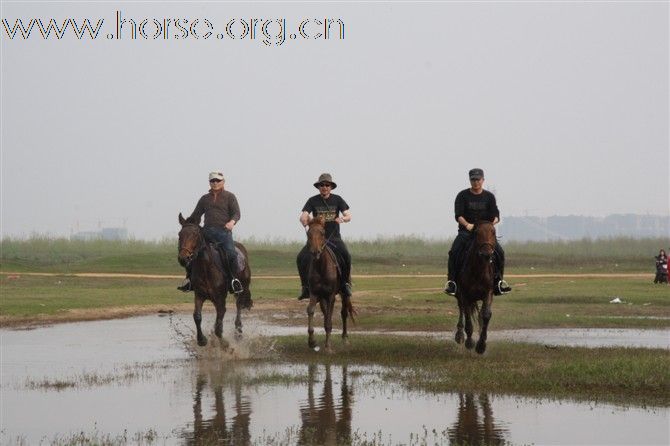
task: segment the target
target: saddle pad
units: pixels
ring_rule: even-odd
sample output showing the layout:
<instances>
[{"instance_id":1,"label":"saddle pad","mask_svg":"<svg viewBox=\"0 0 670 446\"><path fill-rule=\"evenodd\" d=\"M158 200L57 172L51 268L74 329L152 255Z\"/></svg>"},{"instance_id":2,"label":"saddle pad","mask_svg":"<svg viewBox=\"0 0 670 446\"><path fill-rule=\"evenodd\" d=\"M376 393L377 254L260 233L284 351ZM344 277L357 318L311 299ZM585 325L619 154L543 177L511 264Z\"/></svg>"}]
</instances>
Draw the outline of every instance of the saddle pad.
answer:
<instances>
[{"instance_id":1,"label":"saddle pad","mask_svg":"<svg viewBox=\"0 0 670 446\"><path fill-rule=\"evenodd\" d=\"M235 247L237 254L237 271L239 272L243 271L246 267L246 258L244 254L239 247Z\"/></svg>"}]
</instances>

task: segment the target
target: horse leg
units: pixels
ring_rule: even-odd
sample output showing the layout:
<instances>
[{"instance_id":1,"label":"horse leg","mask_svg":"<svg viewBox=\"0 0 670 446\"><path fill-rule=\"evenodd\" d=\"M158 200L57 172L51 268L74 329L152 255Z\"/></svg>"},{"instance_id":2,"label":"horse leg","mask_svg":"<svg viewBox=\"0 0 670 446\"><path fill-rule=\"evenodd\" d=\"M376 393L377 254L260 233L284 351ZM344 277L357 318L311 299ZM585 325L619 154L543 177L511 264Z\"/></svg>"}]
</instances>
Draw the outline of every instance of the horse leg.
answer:
<instances>
[{"instance_id":1,"label":"horse leg","mask_svg":"<svg viewBox=\"0 0 670 446\"><path fill-rule=\"evenodd\" d=\"M214 304L216 309L216 319L214 329L215 334L218 338L222 339L223 319L226 311L225 304L225 297L219 297L214 300Z\"/></svg>"},{"instance_id":2,"label":"horse leg","mask_svg":"<svg viewBox=\"0 0 670 446\"><path fill-rule=\"evenodd\" d=\"M197 342L199 346L205 346L207 343L207 339L202 332L201 328L202 316L201 311L202 313L202 307L204 300L201 296L195 295L195 307L193 317L196 326L197 334Z\"/></svg>"},{"instance_id":3,"label":"horse leg","mask_svg":"<svg viewBox=\"0 0 670 446\"><path fill-rule=\"evenodd\" d=\"M482 307L481 313L482 317L482 323L481 327L480 334L476 347L476 353L481 354L485 353L486 347L487 333L488 325L492 315L492 293L489 293L487 297L484 301Z\"/></svg>"},{"instance_id":4,"label":"horse leg","mask_svg":"<svg viewBox=\"0 0 670 446\"><path fill-rule=\"evenodd\" d=\"M464 312L460 297L457 299L459 310L459 316L457 324L457 328L455 336L455 342L461 345L464 341L464 334L463 330L464 322Z\"/></svg>"},{"instance_id":5,"label":"horse leg","mask_svg":"<svg viewBox=\"0 0 670 446\"><path fill-rule=\"evenodd\" d=\"M336 296L332 295L328 297L328 302L326 302L322 299L320 302L322 311L324 315L324 327L326 334L325 349L326 353L333 353L331 343L332 317L334 306L335 297Z\"/></svg>"},{"instance_id":6,"label":"horse leg","mask_svg":"<svg viewBox=\"0 0 670 446\"><path fill-rule=\"evenodd\" d=\"M243 306L244 306L240 299L236 299L236 305L235 332L235 336L237 339L241 338L242 334L242 327L241 314Z\"/></svg>"},{"instance_id":7,"label":"horse leg","mask_svg":"<svg viewBox=\"0 0 670 446\"><path fill-rule=\"evenodd\" d=\"M473 330L473 326L472 317L471 313L470 308L465 308L465 335L466 333L465 347L468 349L472 349L475 343L472 338Z\"/></svg>"},{"instance_id":8,"label":"horse leg","mask_svg":"<svg viewBox=\"0 0 670 446\"><path fill-rule=\"evenodd\" d=\"M351 305L349 301L350 297L346 298L343 298L342 301L341 318L342 316L342 325L343 329L342 334L343 341L345 345L349 344L347 329L347 322L348 312L347 308Z\"/></svg>"},{"instance_id":9,"label":"horse leg","mask_svg":"<svg viewBox=\"0 0 670 446\"><path fill-rule=\"evenodd\" d=\"M311 294L309 303L307 307L308 323L308 344L309 348L314 349L316 346L316 342L314 336L313 320L316 303L316 296L312 295Z\"/></svg>"}]
</instances>

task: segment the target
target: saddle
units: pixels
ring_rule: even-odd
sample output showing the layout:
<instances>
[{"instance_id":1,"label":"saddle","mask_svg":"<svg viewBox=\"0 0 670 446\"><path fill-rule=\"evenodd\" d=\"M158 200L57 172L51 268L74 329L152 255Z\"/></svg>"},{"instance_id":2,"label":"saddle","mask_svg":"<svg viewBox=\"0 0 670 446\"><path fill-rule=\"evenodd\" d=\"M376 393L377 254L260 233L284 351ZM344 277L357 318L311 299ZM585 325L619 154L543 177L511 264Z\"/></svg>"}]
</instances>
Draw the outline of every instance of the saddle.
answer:
<instances>
[{"instance_id":1,"label":"saddle","mask_svg":"<svg viewBox=\"0 0 670 446\"><path fill-rule=\"evenodd\" d=\"M335 262L337 271L340 277L343 277L342 269L340 264L344 263L344 259L341 255L337 249L335 244L327 240L325 249L332 257Z\"/></svg>"},{"instance_id":2,"label":"saddle","mask_svg":"<svg viewBox=\"0 0 670 446\"><path fill-rule=\"evenodd\" d=\"M227 272L229 263L227 254L225 250L220 244L216 243L208 243L221 257L222 265L225 271ZM244 254L237 245L235 249L237 253L236 270L234 273L238 274L245 270L247 264L247 260Z\"/></svg>"}]
</instances>

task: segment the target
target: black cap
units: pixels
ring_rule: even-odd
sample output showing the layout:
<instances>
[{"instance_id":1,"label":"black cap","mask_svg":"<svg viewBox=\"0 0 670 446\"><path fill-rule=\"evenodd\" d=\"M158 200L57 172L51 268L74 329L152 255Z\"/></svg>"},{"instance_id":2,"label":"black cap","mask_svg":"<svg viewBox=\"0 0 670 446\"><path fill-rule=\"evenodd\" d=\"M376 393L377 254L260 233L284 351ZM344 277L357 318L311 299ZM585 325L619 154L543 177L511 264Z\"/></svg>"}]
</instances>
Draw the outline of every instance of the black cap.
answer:
<instances>
[{"instance_id":1,"label":"black cap","mask_svg":"<svg viewBox=\"0 0 670 446\"><path fill-rule=\"evenodd\" d=\"M469 178L472 179L479 179L484 177L484 173L482 169L478 168L474 168L469 171Z\"/></svg>"}]
</instances>

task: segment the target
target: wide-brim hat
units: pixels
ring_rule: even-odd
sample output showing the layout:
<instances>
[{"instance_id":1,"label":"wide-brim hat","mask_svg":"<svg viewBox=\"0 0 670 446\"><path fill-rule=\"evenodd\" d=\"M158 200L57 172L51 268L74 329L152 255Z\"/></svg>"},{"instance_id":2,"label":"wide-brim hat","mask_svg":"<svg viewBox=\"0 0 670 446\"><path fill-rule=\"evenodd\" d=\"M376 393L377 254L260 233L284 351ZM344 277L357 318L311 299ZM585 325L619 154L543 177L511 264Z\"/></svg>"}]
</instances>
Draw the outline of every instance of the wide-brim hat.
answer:
<instances>
[{"instance_id":1,"label":"wide-brim hat","mask_svg":"<svg viewBox=\"0 0 670 446\"><path fill-rule=\"evenodd\" d=\"M331 189L335 189L338 185L334 182L333 182L331 174L327 173L324 173L319 176L318 181L314 183L314 187L319 188L319 184L324 183L328 183L331 185Z\"/></svg>"},{"instance_id":2,"label":"wide-brim hat","mask_svg":"<svg viewBox=\"0 0 670 446\"><path fill-rule=\"evenodd\" d=\"M210 172L209 175L209 180L217 179L223 181L224 181L224 177L222 173L220 172Z\"/></svg>"}]
</instances>

